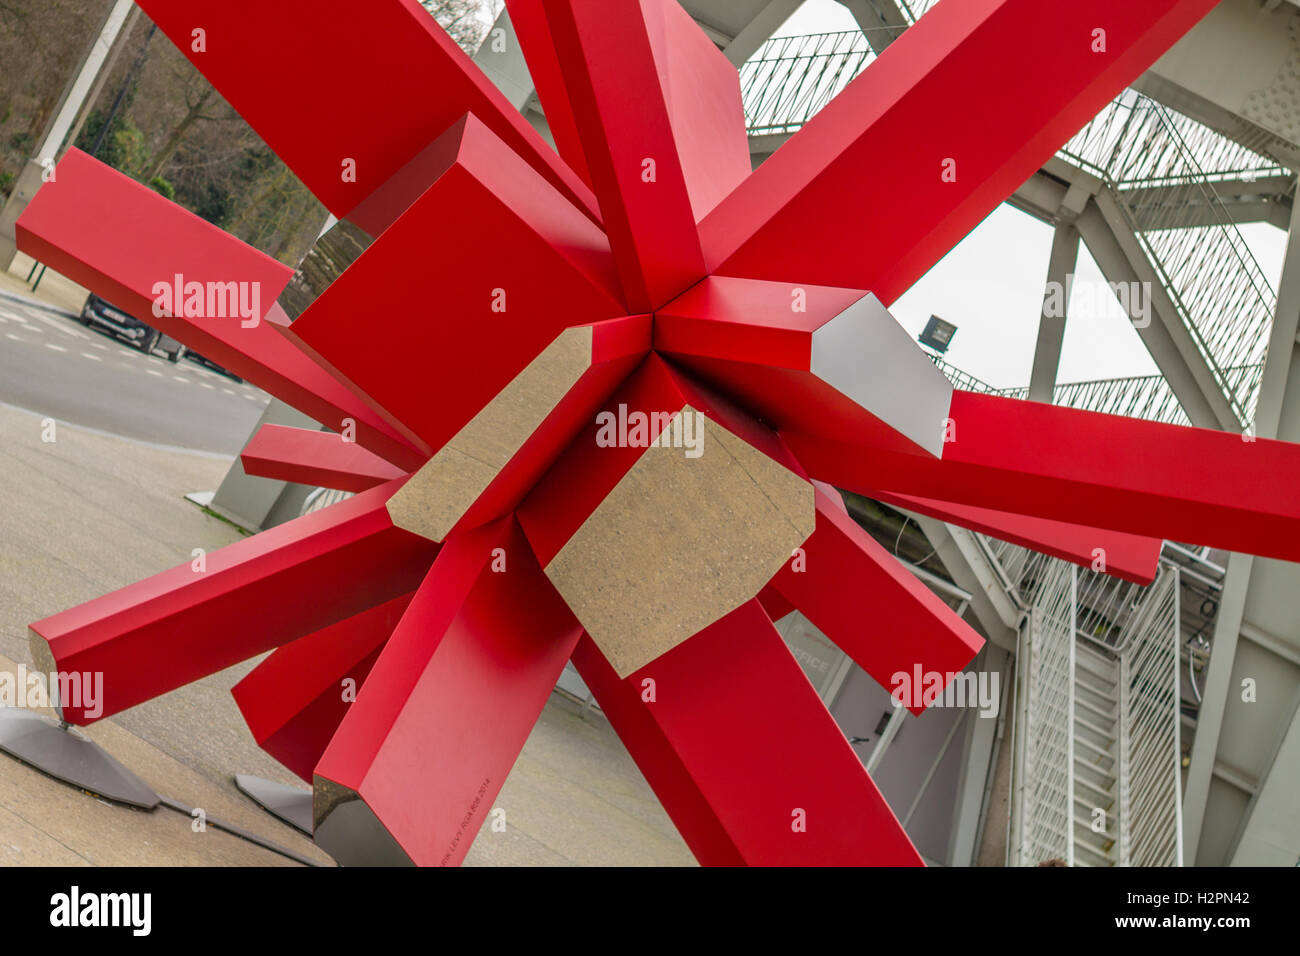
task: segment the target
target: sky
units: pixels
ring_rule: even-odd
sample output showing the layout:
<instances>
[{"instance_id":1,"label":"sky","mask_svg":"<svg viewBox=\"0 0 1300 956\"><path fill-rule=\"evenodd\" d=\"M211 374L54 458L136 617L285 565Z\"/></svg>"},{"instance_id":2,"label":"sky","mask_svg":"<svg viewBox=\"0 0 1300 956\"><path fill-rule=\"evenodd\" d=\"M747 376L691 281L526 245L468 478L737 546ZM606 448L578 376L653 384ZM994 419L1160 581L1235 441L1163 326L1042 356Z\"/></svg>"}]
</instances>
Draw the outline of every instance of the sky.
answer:
<instances>
[{"instance_id":1,"label":"sky","mask_svg":"<svg viewBox=\"0 0 1300 956\"><path fill-rule=\"evenodd\" d=\"M1004 204L997 209L890 308L896 319L915 336L932 313L958 326L946 358L954 365L996 387L1025 386L1029 383L1053 231L1051 226ZM1085 247L1081 246L1058 375L1060 383L1158 373L1158 369L1108 288L1102 291L1111 306L1084 309L1086 295L1100 289L1105 280ZM849 11L835 0L807 0L776 34L785 36L858 29ZM1239 227L1267 279L1277 288L1285 248L1286 232L1262 222Z\"/></svg>"}]
</instances>

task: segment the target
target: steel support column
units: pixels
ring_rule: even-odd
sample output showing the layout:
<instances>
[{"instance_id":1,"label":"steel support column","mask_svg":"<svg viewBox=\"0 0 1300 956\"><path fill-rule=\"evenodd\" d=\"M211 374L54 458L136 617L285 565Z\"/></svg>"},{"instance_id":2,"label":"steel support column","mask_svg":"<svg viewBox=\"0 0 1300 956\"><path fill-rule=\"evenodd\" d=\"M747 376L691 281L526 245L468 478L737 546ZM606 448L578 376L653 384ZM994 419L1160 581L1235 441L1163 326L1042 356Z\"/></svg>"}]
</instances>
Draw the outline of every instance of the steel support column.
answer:
<instances>
[{"instance_id":1,"label":"steel support column","mask_svg":"<svg viewBox=\"0 0 1300 956\"><path fill-rule=\"evenodd\" d=\"M1053 237L1045 291L1029 387L1029 400L1051 403L1056 382L1069 304L1069 292L1078 255L1080 236L1072 222L1058 222Z\"/></svg>"},{"instance_id":2,"label":"steel support column","mask_svg":"<svg viewBox=\"0 0 1300 956\"><path fill-rule=\"evenodd\" d=\"M1198 865L1277 863L1293 866L1300 855L1300 825L1293 811L1294 780L1300 771L1300 730L1295 713L1300 690L1300 667L1295 662L1300 651L1300 598L1300 569L1297 565L1234 553L1229 560L1185 789L1184 820L1186 859ZM1293 441L1300 437L1300 356L1295 344L1300 312L1300 212L1293 210L1275 317L1261 385L1255 424L1255 436ZM1246 679L1254 681L1254 701L1243 687Z\"/></svg>"}]
</instances>

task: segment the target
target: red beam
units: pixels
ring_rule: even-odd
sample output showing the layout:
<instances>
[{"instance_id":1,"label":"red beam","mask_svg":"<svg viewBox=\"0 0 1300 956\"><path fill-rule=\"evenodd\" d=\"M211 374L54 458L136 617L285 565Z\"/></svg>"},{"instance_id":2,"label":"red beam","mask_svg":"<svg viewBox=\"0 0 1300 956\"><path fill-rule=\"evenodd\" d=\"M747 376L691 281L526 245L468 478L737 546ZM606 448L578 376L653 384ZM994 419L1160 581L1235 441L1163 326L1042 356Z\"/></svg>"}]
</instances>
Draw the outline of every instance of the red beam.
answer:
<instances>
[{"instance_id":1,"label":"red beam","mask_svg":"<svg viewBox=\"0 0 1300 956\"><path fill-rule=\"evenodd\" d=\"M942 460L897 454L868 446L829 442L798 434L782 434L784 440L813 477L868 496L882 486L920 497L1216 547L1293 561L1300 560L1300 501L1294 493L1294 476L1300 473L1300 445L1264 439L1245 441L1239 435L1204 429L1182 427L1025 401L956 391L951 406L955 440L946 444Z\"/></svg>"},{"instance_id":2,"label":"red beam","mask_svg":"<svg viewBox=\"0 0 1300 956\"><path fill-rule=\"evenodd\" d=\"M414 594L410 592L284 645L272 652L232 688L231 692L251 733L265 751L309 783L316 765Z\"/></svg>"},{"instance_id":3,"label":"red beam","mask_svg":"<svg viewBox=\"0 0 1300 956\"><path fill-rule=\"evenodd\" d=\"M948 415L952 385L876 298L858 290L746 279L709 277L655 313L655 349L715 387L723 389L776 429L804 431L834 439L847 433L862 441L910 452L940 453L943 421Z\"/></svg>"},{"instance_id":4,"label":"red beam","mask_svg":"<svg viewBox=\"0 0 1300 956\"><path fill-rule=\"evenodd\" d=\"M352 492L360 492L403 475L404 471L338 434L266 423L257 430L241 453L243 468L250 475Z\"/></svg>"},{"instance_id":5,"label":"red beam","mask_svg":"<svg viewBox=\"0 0 1300 956\"><path fill-rule=\"evenodd\" d=\"M333 429L342 431L348 418L354 422L358 443L404 468L416 468L427 456L404 439L351 391L278 333L270 320L285 315L275 301L293 271L126 176L72 148L57 165L54 180L41 187L16 224L18 248L62 274ZM205 287L202 315L155 314L161 286L174 287L176 275ZM224 295L211 315L208 309L208 283L240 283L251 307L255 292L259 308L252 319L233 313Z\"/></svg>"},{"instance_id":6,"label":"red beam","mask_svg":"<svg viewBox=\"0 0 1300 956\"><path fill-rule=\"evenodd\" d=\"M584 430L613 392L650 350L651 316L625 316L592 324L590 365L483 490L457 523L456 528L465 529L487 523L515 510L571 442Z\"/></svg>"},{"instance_id":7,"label":"red beam","mask_svg":"<svg viewBox=\"0 0 1300 956\"><path fill-rule=\"evenodd\" d=\"M936 5L773 155L700 225L710 273L868 289L889 305L1026 180L1081 127L1217 4L1217 0L1094 0L1071 2L1032 0L964 0ZM1105 52L1094 52L1097 30L1105 31Z\"/></svg>"},{"instance_id":8,"label":"red beam","mask_svg":"<svg viewBox=\"0 0 1300 956\"><path fill-rule=\"evenodd\" d=\"M545 115L548 127L560 156L581 180L590 188L592 182L572 106L568 98L561 66L551 35L544 7L544 0L507 0L506 7L513 27L526 59L529 74Z\"/></svg>"},{"instance_id":9,"label":"red beam","mask_svg":"<svg viewBox=\"0 0 1300 956\"><path fill-rule=\"evenodd\" d=\"M603 447L599 439L602 426L594 417L578 434L524 500L518 510L519 519L541 563L546 566L649 448L630 444ZM720 395L703 388L656 355L649 356L606 402L603 410L613 415L643 412L648 416L692 407L797 475L804 474L799 464L770 429ZM647 434L650 441L658 437L657 426L652 425Z\"/></svg>"},{"instance_id":10,"label":"red beam","mask_svg":"<svg viewBox=\"0 0 1300 956\"><path fill-rule=\"evenodd\" d=\"M945 521L1064 560L1143 585L1152 583L1157 572L1163 539L1058 521L879 490L871 496L895 506ZM1098 556L1104 559L1103 566L1098 567Z\"/></svg>"},{"instance_id":11,"label":"red beam","mask_svg":"<svg viewBox=\"0 0 1300 956\"><path fill-rule=\"evenodd\" d=\"M348 0L185 0L145 0L139 5L310 190L341 219L442 133L458 117L471 111L560 193L595 217L595 201L586 187L416 0L369 0L361 6ZM355 180L344 177L344 160L355 160ZM196 30L203 30L203 49L197 49Z\"/></svg>"},{"instance_id":12,"label":"red beam","mask_svg":"<svg viewBox=\"0 0 1300 956\"><path fill-rule=\"evenodd\" d=\"M380 843L373 841L357 854L349 838L359 824L388 843L387 859L424 865L457 865L463 860L582 632L532 557L513 517L448 539L316 768L316 840L345 865L377 862Z\"/></svg>"},{"instance_id":13,"label":"red beam","mask_svg":"<svg viewBox=\"0 0 1300 956\"><path fill-rule=\"evenodd\" d=\"M624 683L658 728L743 861L750 865L920 865L920 858L849 744L758 603L753 600L627 678ZM670 799L668 808L684 835L700 826L717 841L716 852L724 857L728 849L696 801ZM644 731L626 721L619 733L629 733L629 751L636 757L643 747ZM662 790L683 783L675 772ZM655 772L653 763L641 762L643 773ZM654 701L641 700L651 685Z\"/></svg>"},{"instance_id":14,"label":"red beam","mask_svg":"<svg viewBox=\"0 0 1300 956\"><path fill-rule=\"evenodd\" d=\"M705 866L743 866L746 858L735 844L722 821L652 715L651 708L642 697L643 689L630 679L620 679L593 641L584 635L575 649L572 660L578 672L698 862Z\"/></svg>"},{"instance_id":15,"label":"red beam","mask_svg":"<svg viewBox=\"0 0 1300 956\"><path fill-rule=\"evenodd\" d=\"M587 167L601 202L601 211L629 306L635 311L653 311L706 274L695 222L750 171L736 71L674 0L544 0L548 28L560 65L568 105L575 117Z\"/></svg>"},{"instance_id":16,"label":"red beam","mask_svg":"<svg viewBox=\"0 0 1300 956\"><path fill-rule=\"evenodd\" d=\"M944 687L952 675L962 672L983 646L984 640L948 606L848 515L837 493L821 484L816 487L817 527L801 551L773 580L771 585L882 686L893 691L895 674L911 675L918 664L923 672L942 674ZM918 701L908 708L918 716L926 708Z\"/></svg>"},{"instance_id":17,"label":"red beam","mask_svg":"<svg viewBox=\"0 0 1300 956\"><path fill-rule=\"evenodd\" d=\"M394 426L436 452L565 328L627 314L612 290L618 286L604 234L472 115L466 115L447 130L437 145L445 170L405 214L379 238L284 332L388 414ZM358 316L384 316L374 333L382 347L357 348Z\"/></svg>"},{"instance_id":18,"label":"red beam","mask_svg":"<svg viewBox=\"0 0 1300 956\"><path fill-rule=\"evenodd\" d=\"M71 723L88 724L328 626L415 588L438 550L434 543L392 526L385 504L401 480L363 493L203 556L203 564L187 563L31 624L33 656L49 671L104 673L102 712L88 716L85 707L65 703L62 716ZM292 595L311 594L311 600L293 600Z\"/></svg>"}]
</instances>

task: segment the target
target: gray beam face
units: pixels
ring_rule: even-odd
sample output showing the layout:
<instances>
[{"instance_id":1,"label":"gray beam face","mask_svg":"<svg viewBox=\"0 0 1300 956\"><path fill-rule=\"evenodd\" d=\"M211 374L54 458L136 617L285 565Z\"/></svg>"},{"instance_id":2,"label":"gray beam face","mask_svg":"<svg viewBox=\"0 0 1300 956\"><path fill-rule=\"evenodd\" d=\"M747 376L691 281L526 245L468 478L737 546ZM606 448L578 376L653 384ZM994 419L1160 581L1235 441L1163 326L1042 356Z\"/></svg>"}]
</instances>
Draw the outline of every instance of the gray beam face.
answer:
<instances>
[{"instance_id":1,"label":"gray beam face","mask_svg":"<svg viewBox=\"0 0 1300 956\"><path fill-rule=\"evenodd\" d=\"M1293 867L1300 863L1300 841L1297 837L1295 791L1300 775L1300 721L1294 717L1272 761L1268 777L1248 807L1230 859L1232 865Z\"/></svg>"},{"instance_id":2,"label":"gray beam face","mask_svg":"<svg viewBox=\"0 0 1300 956\"><path fill-rule=\"evenodd\" d=\"M722 48L724 54L733 65L739 67L749 60L762 44L767 41L802 4L804 0L769 0L766 4L733 39Z\"/></svg>"},{"instance_id":3,"label":"gray beam face","mask_svg":"<svg viewBox=\"0 0 1300 956\"><path fill-rule=\"evenodd\" d=\"M1300 858L1300 816L1294 812L1294 795L1300 775L1300 601L1300 565L1254 557L1247 568L1245 601L1240 616L1224 626L1235 625L1240 634L1232 659L1219 666L1231 671L1224 702L1222 725L1214 742L1217 762L1230 762L1249 775L1255 787L1237 816L1205 814L1201 836L1204 858L1223 863L1295 865ZM1300 352L1294 343L1300 314L1300 216L1293 215L1275 319L1261 387L1256 427L1260 436L1300 442ZM1257 681L1256 701L1249 703L1241 700L1240 680L1247 678ZM1214 784L1206 802L1215 799Z\"/></svg>"},{"instance_id":4,"label":"gray beam face","mask_svg":"<svg viewBox=\"0 0 1300 956\"><path fill-rule=\"evenodd\" d=\"M1224 0L1134 84L1137 89L1194 118L1247 147L1261 152L1294 169L1300 169L1300 79L1295 68L1300 60L1300 11L1292 4L1281 4L1271 11L1262 8L1258 0Z\"/></svg>"},{"instance_id":5,"label":"gray beam face","mask_svg":"<svg viewBox=\"0 0 1300 956\"><path fill-rule=\"evenodd\" d=\"M992 643L1012 653L1016 650L1021 612L1011 601L996 574L986 561L974 540L973 534L967 530L938 520L904 511L918 524L956 584L971 595L971 609L985 634Z\"/></svg>"},{"instance_id":6,"label":"gray beam face","mask_svg":"<svg viewBox=\"0 0 1300 956\"><path fill-rule=\"evenodd\" d=\"M1184 831L1188 858L1204 865L1271 863L1290 855L1290 866L1300 857L1300 819L1294 812L1294 791L1300 776L1300 719L1296 712L1300 687L1300 565L1236 554L1230 556L1185 789ZM1300 442L1300 353L1295 342L1300 313L1300 220L1293 209L1291 229L1259 397L1255 426L1257 436ZM1245 693L1242 681L1254 681L1254 695Z\"/></svg>"},{"instance_id":7,"label":"gray beam face","mask_svg":"<svg viewBox=\"0 0 1300 956\"><path fill-rule=\"evenodd\" d=\"M772 0L679 0L682 6L720 49L724 49L741 36L752 23L765 17L770 21L779 14L779 8L771 11ZM784 22L784 17L770 25L773 32ZM770 36L770 31L767 36L759 38L754 49ZM753 42L753 37L746 38L746 44Z\"/></svg>"},{"instance_id":8,"label":"gray beam face","mask_svg":"<svg viewBox=\"0 0 1300 956\"><path fill-rule=\"evenodd\" d=\"M246 530L257 531L272 526L271 516L277 512L277 504L283 495L291 494L293 488L303 488L287 482L250 476L244 470L241 460L237 457L217 490L208 508ZM312 429L321 427L315 420L277 399L272 399L250 435L250 440L264 424L270 423ZM298 515L278 513L276 517L287 520Z\"/></svg>"},{"instance_id":9,"label":"gray beam face","mask_svg":"<svg viewBox=\"0 0 1300 956\"><path fill-rule=\"evenodd\" d=\"M1169 223L1176 223L1183 228L1208 227L1225 224L1222 213L1226 212L1230 223L1267 222L1283 230L1288 229L1295 185L1295 177L1268 177L1252 181L1240 180L1213 182L1214 202L1185 186L1126 189L1120 193L1140 228L1168 228Z\"/></svg>"},{"instance_id":10,"label":"gray beam face","mask_svg":"<svg viewBox=\"0 0 1300 956\"><path fill-rule=\"evenodd\" d=\"M1050 257L1043 307L1041 313L1028 396L1031 401L1051 403L1055 388L1067 317L1068 291L1077 260L1080 239L1078 231L1071 223L1059 223L1055 230Z\"/></svg>"},{"instance_id":11,"label":"gray beam face","mask_svg":"<svg viewBox=\"0 0 1300 956\"><path fill-rule=\"evenodd\" d=\"M475 54L474 61L484 73L505 96L516 110L522 111L535 90L521 47L507 12L504 7Z\"/></svg>"},{"instance_id":12,"label":"gray beam face","mask_svg":"<svg viewBox=\"0 0 1300 956\"><path fill-rule=\"evenodd\" d=\"M839 0L852 14L868 43L876 54L881 53L908 28L909 24L894 0Z\"/></svg>"},{"instance_id":13,"label":"gray beam face","mask_svg":"<svg viewBox=\"0 0 1300 956\"><path fill-rule=\"evenodd\" d=\"M950 382L873 294L869 293L812 333L810 372L936 457L941 457L944 443L944 424L949 415L953 388Z\"/></svg>"},{"instance_id":14,"label":"gray beam face","mask_svg":"<svg viewBox=\"0 0 1300 956\"><path fill-rule=\"evenodd\" d=\"M950 840L948 860L951 866L973 866L990 797L991 779L997 763L998 749L1006 739L999 734L1014 678L1013 655L992 644L987 644L977 659L975 670L999 674L999 687L1003 690L997 717L977 718L969 721L962 756L962 769Z\"/></svg>"}]
</instances>

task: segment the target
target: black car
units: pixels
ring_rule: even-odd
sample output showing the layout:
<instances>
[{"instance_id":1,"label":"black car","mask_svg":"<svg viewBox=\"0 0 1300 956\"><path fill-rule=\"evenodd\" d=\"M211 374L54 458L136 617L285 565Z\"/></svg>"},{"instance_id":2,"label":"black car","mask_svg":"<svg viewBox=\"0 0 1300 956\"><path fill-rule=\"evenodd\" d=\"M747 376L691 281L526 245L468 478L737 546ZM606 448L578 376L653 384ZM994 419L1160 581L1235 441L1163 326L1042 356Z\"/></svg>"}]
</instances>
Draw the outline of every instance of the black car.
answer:
<instances>
[{"instance_id":1,"label":"black car","mask_svg":"<svg viewBox=\"0 0 1300 956\"><path fill-rule=\"evenodd\" d=\"M214 371L231 379L237 383L243 383L244 380L239 376L223 367L199 353L191 349L185 352L185 357L190 361Z\"/></svg>"},{"instance_id":2,"label":"black car","mask_svg":"<svg viewBox=\"0 0 1300 956\"><path fill-rule=\"evenodd\" d=\"M101 327L116 337L138 348L147 355L161 349L170 362L177 362L186 352L185 346L140 320L95 295L90 293L81 311L80 320L87 327Z\"/></svg>"}]
</instances>

